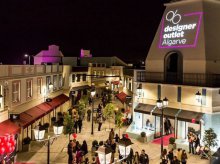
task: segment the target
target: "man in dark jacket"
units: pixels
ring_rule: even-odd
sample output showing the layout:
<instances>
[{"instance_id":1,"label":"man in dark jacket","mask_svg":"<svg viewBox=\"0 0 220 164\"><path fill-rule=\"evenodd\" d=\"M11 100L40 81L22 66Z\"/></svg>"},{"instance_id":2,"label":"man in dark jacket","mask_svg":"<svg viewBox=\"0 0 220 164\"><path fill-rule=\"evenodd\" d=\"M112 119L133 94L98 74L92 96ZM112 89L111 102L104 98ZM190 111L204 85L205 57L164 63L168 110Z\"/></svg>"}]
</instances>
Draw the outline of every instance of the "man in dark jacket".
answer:
<instances>
[{"instance_id":1,"label":"man in dark jacket","mask_svg":"<svg viewBox=\"0 0 220 164\"><path fill-rule=\"evenodd\" d=\"M73 146L72 142L73 142L71 139L67 147L68 151L67 150L68 156L68 164L72 164L73 162Z\"/></svg>"},{"instance_id":2,"label":"man in dark jacket","mask_svg":"<svg viewBox=\"0 0 220 164\"><path fill-rule=\"evenodd\" d=\"M141 153L140 157L139 161L140 159L140 164L149 164L149 158L147 154L146 155L144 148Z\"/></svg>"}]
</instances>

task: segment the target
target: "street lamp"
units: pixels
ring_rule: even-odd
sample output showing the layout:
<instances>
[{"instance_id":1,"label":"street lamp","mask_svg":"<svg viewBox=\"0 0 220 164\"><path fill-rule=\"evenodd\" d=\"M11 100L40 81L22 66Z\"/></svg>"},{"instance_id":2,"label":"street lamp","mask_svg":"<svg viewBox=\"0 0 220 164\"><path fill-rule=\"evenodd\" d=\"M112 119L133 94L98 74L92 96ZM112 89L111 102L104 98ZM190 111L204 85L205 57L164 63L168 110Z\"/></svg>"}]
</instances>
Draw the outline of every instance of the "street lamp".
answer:
<instances>
[{"instance_id":1,"label":"street lamp","mask_svg":"<svg viewBox=\"0 0 220 164\"><path fill-rule=\"evenodd\" d=\"M160 109L162 114L161 115L161 119L160 123L161 121L161 127L160 125L161 130L160 128L161 134L161 156L162 158L163 148L163 117L164 119L163 109L168 106L169 101L166 97L162 100L159 98L156 103L157 107Z\"/></svg>"},{"instance_id":2,"label":"street lamp","mask_svg":"<svg viewBox=\"0 0 220 164\"><path fill-rule=\"evenodd\" d=\"M124 156L123 157L123 159L125 159L129 156L131 148L132 143L133 144L129 138L126 138L123 134L123 138L119 140L118 145L119 143L119 149L120 155Z\"/></svg>"},{"instance_id":3,"label":"street lamp","mask_svg":"<svg viewBox=\"0 0 220 164\"><path fill-rule=\"evenodd\" d=\"M50 82L48 86L49 86L49 90L52 90L53 86L52 82Z\"/></svg>"},{"instance_id":4,"label":"street lamp","mask_svg":"<svg viewBox=\"0 0 220 164\"><path fill-rule=\"evenodd\" d=\"M91 133L93 136L93 118L94 104L94 97L96 93L95 86L96 85L92 84L91 89L92 105L92 125L91 129L92 128Z\"/></svg>"},{"instance_id":5,"label":"street lamp","mask_svg":"<svg viewBox=\"0 0 220 164\"><path fill-rule=\"evenodd\" d=\"M99 157L100 164L107 164L111 163L111 158L112 150L111 149L104 146L100 146L96 152L98 153L98 157Z\"/></svg>"},{"instance_id":6,"label":"street lamp","mask_svg":"<svg viewBox=\"0 0 220 164\"><path fill-rule=\"evenodd\" d=\"M30 66L30 58L31 56L27 54L25 54L24 57L27 58L28 58L29 64Z\"/></svg>"},{"instance_id":7,"label":"street lamp","mask_svg":"<svg viewBox=\"0 0 220 164\"><path fill-rule=\"evenodd\" d=\"M54 136L50 136L49 134L47 139L44 139L45 134L45 130L40 128L41 127L39 127L35 129L33 129L34 133L35 140L39 142L43 142L44 146L47 146L47 164L51 163L50 162L50 147L57 138L58 137L62 134L63 130L63 125L55 124L53 127L54 132Z\"/></svg>"}]
</instances>

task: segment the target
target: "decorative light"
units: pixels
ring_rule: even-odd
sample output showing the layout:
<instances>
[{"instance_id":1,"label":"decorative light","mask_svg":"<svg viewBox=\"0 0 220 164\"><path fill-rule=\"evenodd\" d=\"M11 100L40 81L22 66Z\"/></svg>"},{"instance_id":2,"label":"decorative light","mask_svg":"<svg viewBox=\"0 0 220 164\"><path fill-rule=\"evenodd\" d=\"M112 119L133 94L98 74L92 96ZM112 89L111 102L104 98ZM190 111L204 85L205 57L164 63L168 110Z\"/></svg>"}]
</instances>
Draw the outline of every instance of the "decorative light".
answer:
<instances>
[{"instance_id":1,"label":"decorative light","mask_svg":"<svg viewBox=\"0 0 220 164\"><path fill-rule=\"evenodd\" d=\"M199 91L194 95L196 96L196 100L199 102L201 102L202 96L200 92Z\"/></svg>"},{"instance_id":2,"label":"decorative light","mask_svg":"<svg viewBox=\"0 0 220 164\"><path fill-rule=\"evenodd\" d=\"M112 150L109 148L102 146L100 146L96 152L98 153L98 157L99 157L100 164L107 164L111 163L111 158Z\"/></svg>"},{"instance_id":3,"label":"decorative light","mask_svg":"<svg viewBox=\"0 0 220 164\"><path fill-rule=\"evenodd\" d=\"M125 158L129 156L128 155L130 154L131 145L133 144L129 138L128 138L124 135L122 139L121 140L120 139L118 143L119 145L119 151L121 155Z\"/></svg>"},{"instance_id":4,"label":"decorative light","mask_svg":"<svg viewBox=\"0 0 220 164\"><path fill-rule=\"evenodd\" d=\"M63 130L63 126L56 125L58 126L54 125L53 128L55 136L56 134L57 136L62 134Z\"/></svg>"},{"instance_id":5,"label":"decorative light","mask_svg":"<svg viewBox=\"0 0 220 164\"><path fill-rule=\"evenodd\" d=\"M49 89L52 89L53 88L53 84L50 82L48 86L49 86Z\"/></svg>"},{"instance_id":6,"label":"decorative light","mask_svg":"<svg viewBox=\"0 0 220 164\"><path fill-rule=\"evenodd\" d=\"M40 141L44 139L45 134L45 130L35 129L33 129L34 133L35 140Z\"/></svg>"},{"instance_id":7,"label":"decorative light","mask_svg":"<svg viewBox=\"0 0 220 164\"><path fill-rule=\"evenodd\" d=\"M163 101L159 98L156 102L157 107L160 109L163 107Z\"/></svg>"},{"instance_id":8,"label":"decorative light","mask_svg":"<svg viewBox=\"0 0 220 164\"><path fill-rule=\"evenodd\" d=\"M169 100L165 97L163 100L163 106L166 107L168 106Z\"/></svg>"},{"instance_id":9,"label":"decorative light","mask_svg":"<svg viewBox=\"0 0 220 164\"><path fill-rule=\"evenodd\" d=\"M94 97L96 93L95 86L96 85L92 84L91 89L91 96Z\"/></svg>"}]
</instances>

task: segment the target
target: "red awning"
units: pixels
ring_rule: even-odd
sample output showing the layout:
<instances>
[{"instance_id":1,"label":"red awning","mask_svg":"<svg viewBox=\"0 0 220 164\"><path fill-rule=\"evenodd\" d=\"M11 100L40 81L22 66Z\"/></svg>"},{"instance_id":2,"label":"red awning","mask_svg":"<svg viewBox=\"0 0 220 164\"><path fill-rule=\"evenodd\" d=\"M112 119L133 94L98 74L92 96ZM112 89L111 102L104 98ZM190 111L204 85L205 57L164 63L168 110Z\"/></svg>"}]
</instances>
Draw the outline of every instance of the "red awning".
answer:
<instances>
[{"instance_id":1,"label":"red awning","mask_svg":"<svg viewBox=\"0 0 220 164\"><path fill-rule=\"evenodd\" d=\"M119 85L120 82L118 81L112 81L111 83L115 85Z\"/></svg>"},{"instance_id":2,"label":"red awning","mask_svg":"<svg viewBox=\"0 0 220 164\"><path fill-rule=\"evenodd\" d=\"M122 93L116 94L116 97L123 103L125 103L127 94L123 93L125 92L120 92Z\"/></svg>"},{"instance_id":3,"label":"red awning","mask_svg":"<svg viewBox=\"0 0 220 164\"><path fill-rule=\"evenodd\" d=\"M49 105L49 104L45 102L45 103L40 104L36 106L38 108L44 111L45 111L46 114L50 113L53 109L53 107Z\"/></svg>"},{"instance_id":4,"label":"red awning","mask_svg":"<svg viewBox=\"0 0 220 164\"><path fill-rule=\"evenodd\" d=\"M16 123L11 121L12 120L7 119L9 120L4 121L0 123L0 135L5 135L6 133L11 134L15 134L20 133L20 128L17 124L16 126Z\"/></svg>"},{"instance_id":5,"label":"red awning","mask_svg":"<svg viewBox=\"0 0 220 164\"><path fill-rule=\"evenodd\" d=\"M69 100L69 97L63 94L60 95L52 99L52 101L47 103L45 102L40 104L21 113L18 120L15 120L16 123L22 127L25 128L32 124L39 119L43 117L56 108L64 103Z\"/></svg>"},{"instance_id":6,"label":"red awning","mask_svg":"<svg viewBox=\"0 0 220 164\"><path fill-rule=\"evenodd\" d=\"M61 105L68 101L69 99L69 97L64 94L62 94L58 96L54 98L53 98L51 102L47 102L52 108L56 108Z\"/></svg>"}]
</instances>

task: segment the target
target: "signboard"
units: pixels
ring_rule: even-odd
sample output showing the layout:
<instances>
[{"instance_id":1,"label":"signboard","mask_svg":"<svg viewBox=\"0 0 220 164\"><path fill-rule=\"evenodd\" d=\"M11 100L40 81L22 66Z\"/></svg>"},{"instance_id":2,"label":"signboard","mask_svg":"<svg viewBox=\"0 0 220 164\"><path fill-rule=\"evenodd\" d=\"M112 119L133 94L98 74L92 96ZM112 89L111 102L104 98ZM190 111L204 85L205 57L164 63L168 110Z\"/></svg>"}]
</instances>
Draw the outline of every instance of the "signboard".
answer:
<instances>
[{"instance_id":1,"label":"signboard","mask_svg":"<svg viewBox=\"0 0 220 164\"><path fill-rule=\"evenodd\" d=\"M159 48L183 48L196 47L197 42L201 24L201 21L203 13L201 12L194 12L190 13L182 14L177 10L169 10L162 19L161 27L159 44Z\"/></svg>"}]
</instances>

